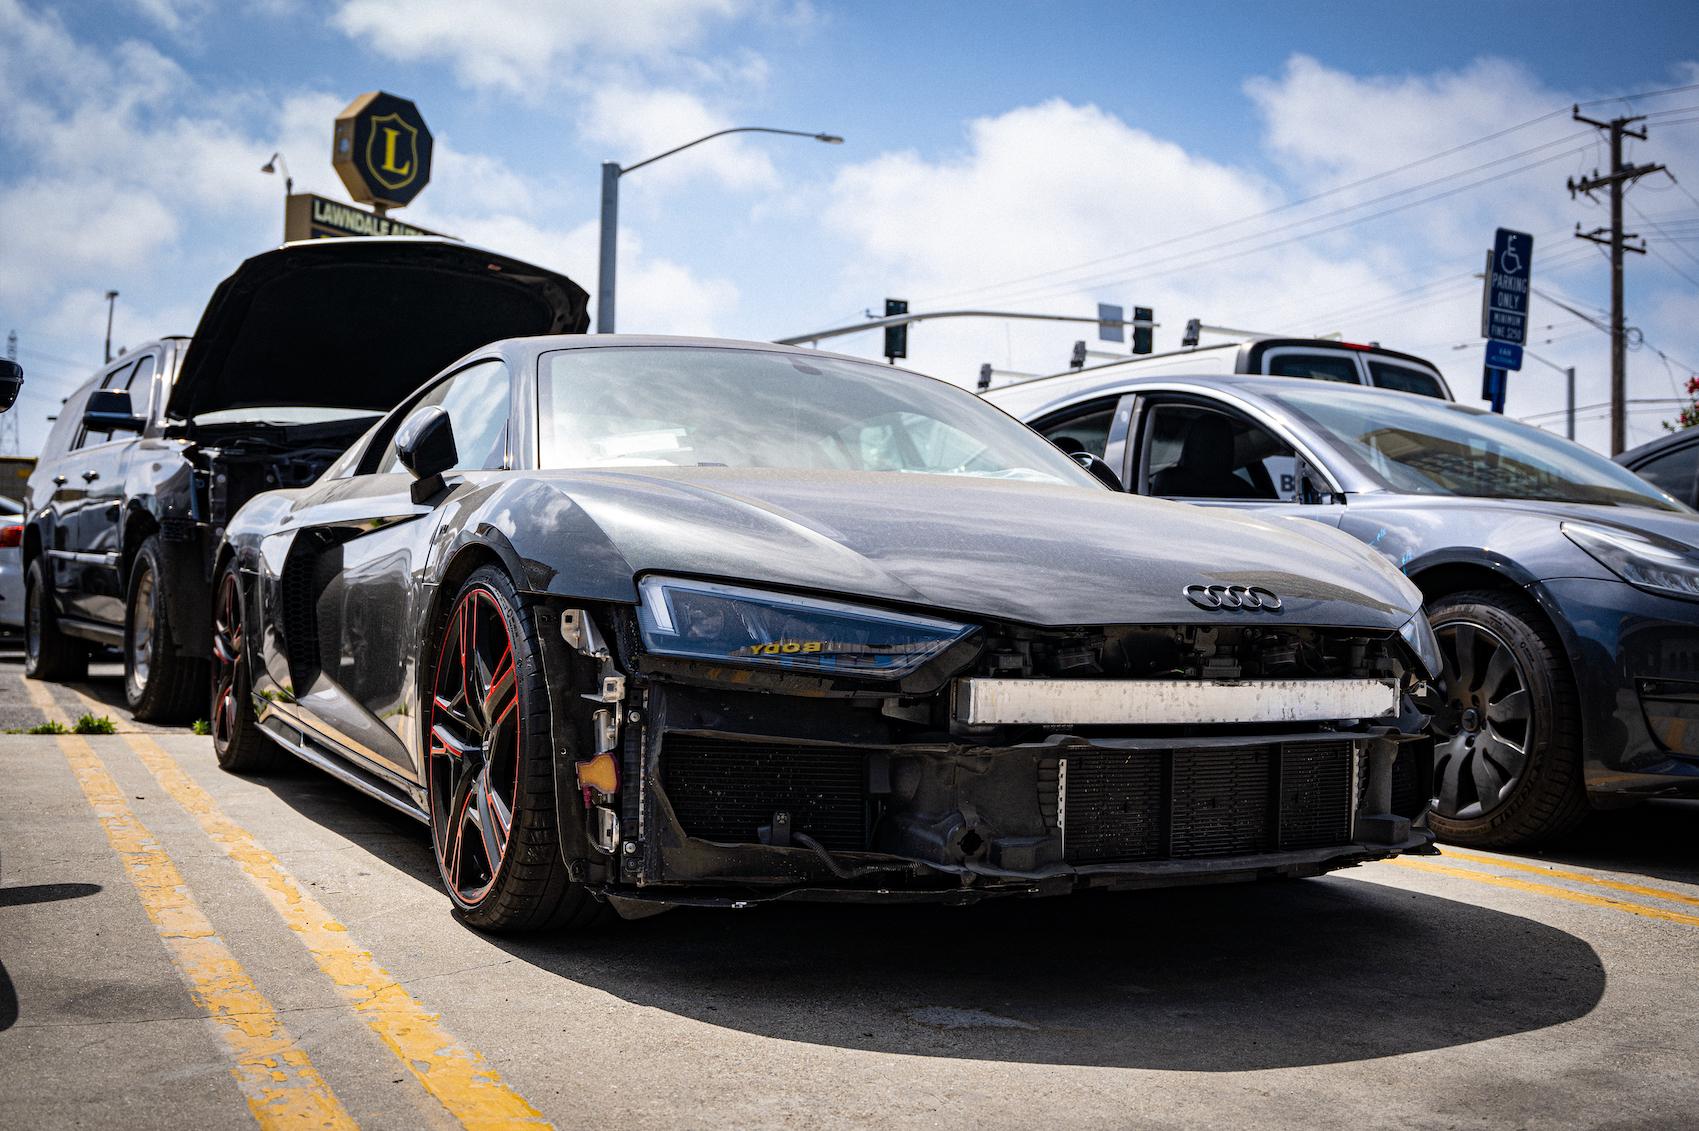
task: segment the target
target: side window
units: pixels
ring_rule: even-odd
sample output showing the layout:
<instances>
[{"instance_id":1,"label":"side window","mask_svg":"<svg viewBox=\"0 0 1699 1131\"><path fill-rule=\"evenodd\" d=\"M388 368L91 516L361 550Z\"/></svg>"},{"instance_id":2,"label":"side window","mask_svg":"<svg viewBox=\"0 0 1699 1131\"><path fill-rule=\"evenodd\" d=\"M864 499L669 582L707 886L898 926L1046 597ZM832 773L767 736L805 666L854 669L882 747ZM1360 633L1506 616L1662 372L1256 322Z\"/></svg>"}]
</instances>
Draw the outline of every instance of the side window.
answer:
<instances>
[{"instance_id":1,"label":"side window","mask_svg":"<svg viewBox=\"0 0 1699 1131\"><path fill-rule=\"evenodd\" d=\"M491 360L473 364L439 383L413 405L413 410L428 405L441 405L450 417L459 458L454 470L494 469L504 465L510 399L508 374L503 362ZM392 436L376 468L378 474L403 471Z\"/></svg>"},{"instance_id":2,"label":"side window","mask_svg":"<svg viewBox=\"0 0 1699 1131\"><path fill-rule=\"evenodd\" d=\"M1173 498L1192 498L1290 501L1296 499L1295 452L1265 429L1236 415L1191 403L1158 404L1147 411L1142 462L1144 493Z\"/></svg>"},{"instance_id":3,"label":"side window","mask_svg":"<svg viewBox=\"0 0 1699 1131\"><path fill-rule=\"evenodd\" d=\"M127 382L138 367L139 363L132 363L110 371L100 383L99 388L106 389L122 389L127 387ZM74 447L80 449L91 447L108 442L112 437L111 431L96 431L82 430ZM79 406L77 414L80 418L83 410ZM151 356L146 359L151 371ZM86 396L81 399L86 402Z\"/></svg>"},{"instance_id":4,"label":"side window","mask_svg":"<svg viewBox=\"0 0 1699 1131\"><path fill-rule=\"evenodd\" d=\"M131 370L121 386L115 383L107 387L115 388L122 387L130 393L133 411L138 415L145 417L149 414L151 397L151 388L156 363L154 355L148 354Z\"/></svg>"},{"instance_id":5,"label":"side window","mask_svg":"<svg viewBox=\"0 0 1699 1131\"><path fill-rule=\"evenodd\" d=\"M1328 353L1281 353L1267 359L1265 372L1269 375L1317 379L1341 383L1361 384L1361 377L1354 358L1348 355Z\"/></svg>"},{"instance_id":6,"label":"side window","mask_svg":"<svg viewBox=\"0 0 1699 1131\"><path fill-rule=\"evenodd\" d=\"M1441 384L1432 374L1410 367L1370 359L1368 363L1373 384L1379 387L1442 399L1447 397Z\"/></svg>"},{"instance_id":7,"label":"side window","mask_svg":"<svg viewBox=\"0 0 1699 1131\"><path fill-rule=\"evenodd\" d=\"M1102 459L1105 455L1119 397L1110 397L1074 406L1036 422L1035 429L1068 454L1087 452Z\"/></svg>"},{"instance_id":8,"label":"side window","mask_svg":"<svg viewBox=\"0 0 1699 1131\"><path fill-rule=\"evenodd\" d=\"M1636 474L1683 502L1692 505L1695 500L1696 476L1699 476L1699 444L1686 444L1672 451L1661 454L1633 469Z\"/></svg>"},{"instance_id":9,"label":"side window","mask_svg":"<svg viewBox=\"0 0 1699 1131\"><path fill-rule=\"evenodd\" d=\"M92 381L76 391L61 405L41 452L42 459L46 460L62 455L76 446L76 441L81 432L81 420L85 405L91 393L98 385Z\"/></svg>"}]
</instances>

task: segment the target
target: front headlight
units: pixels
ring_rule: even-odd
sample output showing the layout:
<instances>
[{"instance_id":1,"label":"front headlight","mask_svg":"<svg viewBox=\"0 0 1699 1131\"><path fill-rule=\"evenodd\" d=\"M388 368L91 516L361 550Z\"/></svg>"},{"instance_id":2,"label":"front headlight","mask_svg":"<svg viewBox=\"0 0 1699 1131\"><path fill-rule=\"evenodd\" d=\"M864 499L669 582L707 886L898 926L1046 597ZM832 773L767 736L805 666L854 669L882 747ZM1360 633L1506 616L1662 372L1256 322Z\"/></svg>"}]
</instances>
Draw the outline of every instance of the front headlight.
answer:
<instances>
[{"instance_id":1,"label":"front headlight","mask_svg":"<svg viewBox=\"0 0 1699 1131\"><path fill-rule=\"evenodd\" d=\"M1582 522L1563 522L1560 529L1568 538L1620 578L1637 587L1665 595L1699 601L1699 554L1691 547L1661 536Z\"/></svg>"},{"instance_id":2,"label":"front headlight","mask_svg":"<svg viewBox=\"0 0 1699 1131\"><path fill-rule=\"evenodd\" d=\"M919 668L974 630L971 625L817 599L700 581L651 576L640 581L639 625L645 647L652 653L725 662L759 664L843 674L900 677Z\"/></svg>"},{"instance_id":3,"label":"front headlight","mask_svg":"<svg viewBox=\"0 0 1699 1131\"><path fill-rule=\"evenodd\" d=\"M1411 649L1423 666L1426 680L1430 682L1439 680L1442 674L1443 663L1437 639L1425 613L1421 610L1400 629L1399 635Z\"/></svg>"}]
</instances>

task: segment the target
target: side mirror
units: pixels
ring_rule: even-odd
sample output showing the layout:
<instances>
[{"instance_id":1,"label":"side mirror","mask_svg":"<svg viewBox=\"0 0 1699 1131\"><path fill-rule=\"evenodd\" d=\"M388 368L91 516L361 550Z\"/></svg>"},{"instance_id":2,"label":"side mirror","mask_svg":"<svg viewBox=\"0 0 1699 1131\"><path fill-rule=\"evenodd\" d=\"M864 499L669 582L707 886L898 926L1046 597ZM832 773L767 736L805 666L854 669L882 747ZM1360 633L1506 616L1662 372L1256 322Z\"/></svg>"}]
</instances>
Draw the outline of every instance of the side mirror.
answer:
<instances>
[{"instance_id":1,"label":"side mirror","mask_svg":"<svg viewBox=\"0 0 1699 1131\"><path fill-rule=\"evenodd\" d=\"M24 379L23 369L18 362L8 359L0 359L0 412L4 412L13 407L21 390Z\"/></svg>"},{"instance_id":2,"label":"side mirror","mask_svg":"<svg viewBox=\"0 0 1699 1131\"><path fill-rule=\"evenodd\" d=\"M439 405L428 405L419 408L406 418L397 431L395 440L398 460L415 478L411 493L414 503L423 503L443 487L442 473L454 467L459 460L451 420L445 409Z\"/></svg>"},{"instance_id":3,"label":"side mirror","mask_svg":"<svg viewBox=\"0 0 1699 1131\"><path fill-rule=\"evenodd\" d=\"M92 432L142 432L146 426L146 420L134 414L130 393L126 390L114 389L101 389L93 392L85 408L83 422L86 429Z\"/></svg>"},{"instance_id":4,"label":"side mirror","mask_svg":"<svg viewBox=\"0 0 1699 1131\"><path fill-rule=\"evenodd\" d=\"M1089 452L1081 451L1070 454L1072 458L1109 489L1119 492L1125 492L1125 487L1118 475L1105 460Z\"/></svg>"}]
</instances>

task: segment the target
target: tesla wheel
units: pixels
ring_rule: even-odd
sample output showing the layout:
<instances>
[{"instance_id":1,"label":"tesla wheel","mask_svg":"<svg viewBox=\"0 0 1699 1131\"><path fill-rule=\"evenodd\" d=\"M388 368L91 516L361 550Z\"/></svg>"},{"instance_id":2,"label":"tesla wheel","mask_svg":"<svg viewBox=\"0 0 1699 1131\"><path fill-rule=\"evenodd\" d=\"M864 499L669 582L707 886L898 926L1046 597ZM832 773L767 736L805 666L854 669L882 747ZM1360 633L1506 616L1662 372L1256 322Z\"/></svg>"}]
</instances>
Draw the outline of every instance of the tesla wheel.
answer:
<instances>
[{"instance_id":1,"label":"tesla wheel","mask_svg":"<svg viewBox=\"0 0 1699 1131\"><path fill-rule=\"evenodd\" d=\"M488 931L519 931L582 926L599 917L603 905L567 876L556 819L549 708L533 614L500 569L485 567L473 572L456 595L437 642L427 741L427 789L432 836L440 875L459 913L471 926Z\"/></svg>"},{"instance_id":2,"label":"tesla wheel","mask_svg":"<svg viewBox=\"0 0 1699 1131\"><path fill-rule=\"evenodd\" d=\"M185 722L200 713L208 679L206 662L179 655L176 649L162 587L163 563L157 537L151 536L144 541L132 563L126 610L124 647L126 700L136 719L152 722Z\"/></svg>"},{"instance_id":3,"label":"tesla wheel","mask_svg":"<svg viewBox=\"0 0 1699 1131\"><path fill-rule=\"evenodd\" d=\"M1534 604L1518 594L1490 591L1452 594L1435 602L1429 613L1444 659L1447 694L1459 720L1454 734L1436 739L1435 766L1437 805L1429 820L1441 840L1470 846L1500 848L1525 846L1563 834L1578 824L1587 812L1576 689L1557 640Z\"/></svg>"},{"instance_id":4,"label":"tesla wheel","mask_svg":"<svg viewBox=\"0 0 1699 1131\"><path fill-rule=\"evenodd\" d=\"M283 751L260 731L253 704L245 628L246 610L242 602L241 585L237 563L232 558L221 571L213 605L213 622L210 730L218 763L226 771L243 774L261 772L276 767Z\"/></svg>"},{"instance_id":5,"label":"tesla wheel","mask_svg":"<svg viewBox=\"0 0 1699 1131\"><path fill-rule=\"evenodd\" d=\"M39 557L31 561L26 574L25 611L25 673L28 678L55 681L75 681L86 678L89 659L88 644L67 636L60 631L47 587L43 559Z\"/></svg>"}]
</instances>

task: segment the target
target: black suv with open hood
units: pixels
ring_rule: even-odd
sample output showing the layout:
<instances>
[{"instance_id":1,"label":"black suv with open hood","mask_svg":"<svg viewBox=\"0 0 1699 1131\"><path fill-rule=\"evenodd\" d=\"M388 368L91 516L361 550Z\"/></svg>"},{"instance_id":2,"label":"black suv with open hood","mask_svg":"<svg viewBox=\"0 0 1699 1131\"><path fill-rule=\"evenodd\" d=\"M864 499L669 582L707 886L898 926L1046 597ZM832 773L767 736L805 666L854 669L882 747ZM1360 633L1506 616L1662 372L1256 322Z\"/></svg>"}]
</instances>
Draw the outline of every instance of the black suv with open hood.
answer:
<instances>
[{"instance_id":1,"label":"black suv with open hood","mask_svg":"<svg viewBox=\"0 0 1699 1131\"><path fill-rule=\"evenodd\" d=\"M165 719L195 713L207 696L211 556L229 516L260 490L307 485L377 419L445 364L490 341L520 335L582 333L587 327L587 293L555 272L476 247L436 238L369 238L293 243L248 259L215 290L193 339L174 337L143 345L104 367L66 401L26 491L26 672L35 679L75 679L85 670L91 642L123 646L127 699L139 719Z\"/></svg>"}]
</instances>

